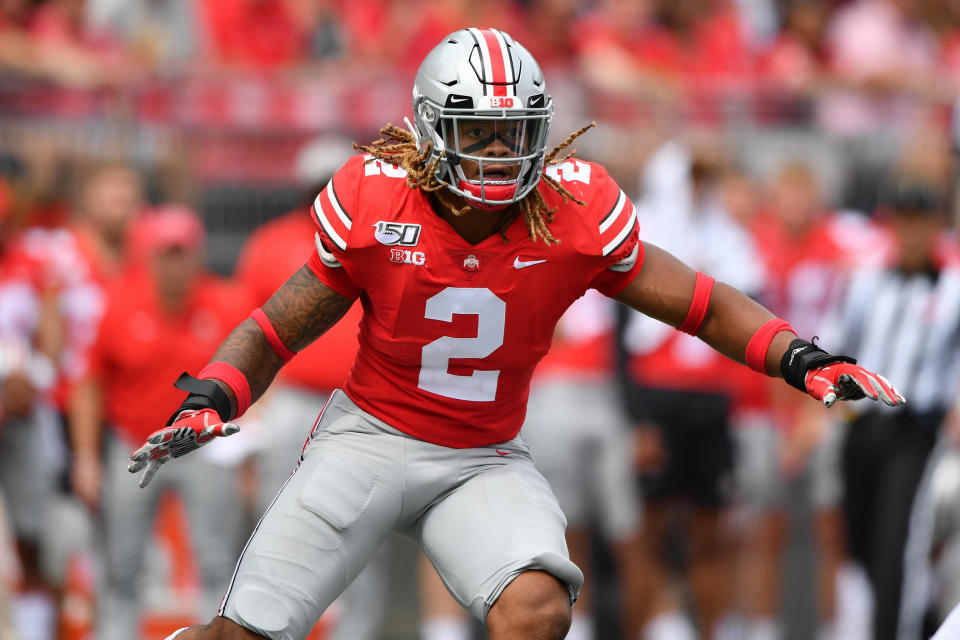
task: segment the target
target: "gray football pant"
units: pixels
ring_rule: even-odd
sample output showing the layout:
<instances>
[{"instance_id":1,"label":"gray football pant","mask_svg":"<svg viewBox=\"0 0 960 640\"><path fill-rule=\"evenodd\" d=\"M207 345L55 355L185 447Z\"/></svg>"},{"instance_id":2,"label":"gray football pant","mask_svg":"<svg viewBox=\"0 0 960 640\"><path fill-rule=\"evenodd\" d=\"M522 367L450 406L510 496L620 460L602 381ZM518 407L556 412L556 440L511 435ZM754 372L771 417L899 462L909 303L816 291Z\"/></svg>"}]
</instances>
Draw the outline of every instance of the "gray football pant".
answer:
<instances>
[{"instance_id":1,"label":"gray football pant","mask_svg":"<svg viewBox=\"0 0 960 640\"><path fill-rule=\"evenodd\" d=\"M564 536L566 521L548 485L533 465L526 445L518 438L491 447L453 449L416 440L363 412L338 390L324 412L296 472L292 474L247 543L221 609L223 615L272 640L303 640L318 618L366 564L388 534L399 531L421 545L450 592L471 613L482 621L507 585L524 570L537 569L551 573L567 586L574 600L584 576L569 559Z\"/></svg>"},{"instance_id":2,"label":"gray football pant","mask_svg":"<svg viewBox=\"0 0 960 640\"><path fill-rule=\"evenodd\" d=\"M281 382L275 382L256 408L263 425L263 441L256 454L258 486L258 514L262 514L274 499L279 489L296 467L305 442L320 412L329 398L329 393L285 385ZM389 559L382 548L338 599L339 614L330 633L330 640L376 640L379 636L382 620L387 607Z\"/></svg>"}]
</instances>

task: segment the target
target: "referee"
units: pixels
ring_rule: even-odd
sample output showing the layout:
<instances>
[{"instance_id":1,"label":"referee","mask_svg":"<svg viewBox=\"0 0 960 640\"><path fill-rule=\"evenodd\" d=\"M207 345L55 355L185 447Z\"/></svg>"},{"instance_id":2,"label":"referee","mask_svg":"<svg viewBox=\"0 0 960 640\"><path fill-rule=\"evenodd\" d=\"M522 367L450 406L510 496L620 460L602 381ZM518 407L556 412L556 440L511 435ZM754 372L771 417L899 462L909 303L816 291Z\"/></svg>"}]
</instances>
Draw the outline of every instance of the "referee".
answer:
<instances>
[{"instance_id":1,"label":"referee","mask_svg":"<svg viewBox=\"0 0 960 640\"><path fill-rule=\"evenodd\" d=\"M955 363L960 362L960 268L945 249L946 209L942 195L932 184L917 179L903 178L896 181L886 199L888 219L894 242L886 265L865 269L853 274L837 315L828 347L856 354L861 365L883 371L898 383L909 404L895 412L873 405L856 414L848 430L842 456L845 495L843 505L850 555L865 568L871 582L875 602L873 622L875 640L895 639L903 573L903 558L912 502L945 413L954 403L954 385L944 383L955 375Z\"/></svg>"}]
</instances>

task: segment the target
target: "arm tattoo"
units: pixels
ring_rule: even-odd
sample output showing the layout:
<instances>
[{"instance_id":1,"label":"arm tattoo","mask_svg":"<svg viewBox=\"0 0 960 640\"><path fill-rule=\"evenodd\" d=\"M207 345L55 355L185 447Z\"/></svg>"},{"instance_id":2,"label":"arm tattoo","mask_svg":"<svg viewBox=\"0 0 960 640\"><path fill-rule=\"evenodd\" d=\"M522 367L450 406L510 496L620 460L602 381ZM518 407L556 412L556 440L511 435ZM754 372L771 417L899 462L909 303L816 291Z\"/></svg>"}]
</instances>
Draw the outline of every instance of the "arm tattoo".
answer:
<instances>
[{"instance_id":1,"label":"arm tattoo","mask_svg":"<svg viewBox=\"0 0 960 640\"><path fill-rule=\"evenodd\" d=\"M334 325L349 309L353 301L345 298L321 282L306 265L295 273L290 278L263 306L264 311L273 324L281 341L291 350L299 351L308 345Z\"/></svg>"},{"instance_id":2,"label":"arm tattoo","mask_svg":"<svg viewBox=\"0 0 960 640\"><path fill-rule=\"evenodd\" d=\"M353 301L342 296L321 282L305 264L284 283L262 307L284 345L294 351L303 349L336 323L349 309ZM253 401L262 395L284 363L269 344L259 326L253 319L245 319L220 345L211 360L229 363L241 371L248 379ZM225 384L220 384L228 394L235 411L236 403L234 395Z\"/></svg>"}]
</instances>

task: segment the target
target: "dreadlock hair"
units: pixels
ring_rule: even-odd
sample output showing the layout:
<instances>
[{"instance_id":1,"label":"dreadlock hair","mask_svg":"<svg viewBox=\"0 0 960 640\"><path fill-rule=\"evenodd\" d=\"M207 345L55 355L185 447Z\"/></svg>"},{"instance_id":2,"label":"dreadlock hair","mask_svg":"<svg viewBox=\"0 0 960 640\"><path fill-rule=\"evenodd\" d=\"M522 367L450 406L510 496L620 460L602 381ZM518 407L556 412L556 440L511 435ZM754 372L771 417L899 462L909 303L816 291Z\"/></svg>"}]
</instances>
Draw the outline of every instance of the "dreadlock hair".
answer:
<instances>
[{"instance_id":1,"label":"dreadlock hair","mask_svg":"<svg viewBox=\"0 0 960 640\"><path fill-rule=\"evenodd\" d=\"M418 188L429 193L436 193L438 200L455 215L461 215L470 209L469 205L458 208L444 188L448 183L438 180L435 173L440 157L428 162L434 145L430 141L422 151L418 149L414 135L410 131L388 123L380 131L380 138L367 145L354 144L354 149L370 154L372 158L400 166L407 172L406 183L411 188ZM557 208L549 208L539 190L535 188L521 200L511 205L495 230L508 242L505 231L518 215L523 215L530 238L534 241L541 239L548 245L561 242L552 233L547 225L551 223ZM559 158L559 154L571 145L575 139L597 124L592 122L567 136L563 142L544 156L544 167L565 162L576 153L575 148ZM580 201L558 181L548 175L543 171L540 178L563 197L564 202L571 201L583 206L584 202Z\"/></svg>"}]
</instances>

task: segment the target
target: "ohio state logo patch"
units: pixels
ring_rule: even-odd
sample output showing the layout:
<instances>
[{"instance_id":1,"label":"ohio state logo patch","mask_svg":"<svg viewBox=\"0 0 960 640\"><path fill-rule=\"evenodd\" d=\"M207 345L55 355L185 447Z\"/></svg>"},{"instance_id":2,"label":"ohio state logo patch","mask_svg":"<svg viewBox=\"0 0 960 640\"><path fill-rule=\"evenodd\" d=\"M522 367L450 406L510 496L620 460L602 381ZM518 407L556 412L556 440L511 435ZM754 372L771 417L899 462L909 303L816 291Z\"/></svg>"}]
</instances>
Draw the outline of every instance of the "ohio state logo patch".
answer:
<instances>
[{"instance_id":1,"label":"ohio state logo patch","mask_svg":"<svg viewBox=\"0 0 960 640\"><path fill-rule=\"evenodd\" d=\"M470 281L485 268L489 265L494 256L488 253L482 253L475 250L448 250L448 254L455 265L460 268L463 273Z\"/></svg>"}]
</instances>

